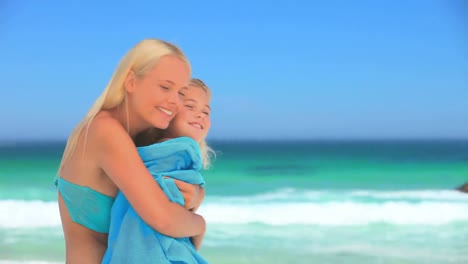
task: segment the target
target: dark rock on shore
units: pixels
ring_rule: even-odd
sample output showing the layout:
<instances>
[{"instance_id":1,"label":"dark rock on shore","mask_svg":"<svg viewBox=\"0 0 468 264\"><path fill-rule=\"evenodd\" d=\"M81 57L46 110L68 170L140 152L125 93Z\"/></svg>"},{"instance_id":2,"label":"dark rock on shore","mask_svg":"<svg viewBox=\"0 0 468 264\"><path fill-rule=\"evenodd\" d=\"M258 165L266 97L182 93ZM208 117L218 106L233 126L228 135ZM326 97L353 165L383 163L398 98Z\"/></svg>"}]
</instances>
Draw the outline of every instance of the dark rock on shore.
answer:
<instances>
[{"instance_id":1,"label":"dark rock on shore","mask_svg":"<svg viewBox=\"0 0 468 264\"><path fill-rule=\"evenodd\" d=\"M463 192L468 193L468 182L466 183L465 183L462 185L456 188L456 190Z\"/></svg>"}]
</instances>

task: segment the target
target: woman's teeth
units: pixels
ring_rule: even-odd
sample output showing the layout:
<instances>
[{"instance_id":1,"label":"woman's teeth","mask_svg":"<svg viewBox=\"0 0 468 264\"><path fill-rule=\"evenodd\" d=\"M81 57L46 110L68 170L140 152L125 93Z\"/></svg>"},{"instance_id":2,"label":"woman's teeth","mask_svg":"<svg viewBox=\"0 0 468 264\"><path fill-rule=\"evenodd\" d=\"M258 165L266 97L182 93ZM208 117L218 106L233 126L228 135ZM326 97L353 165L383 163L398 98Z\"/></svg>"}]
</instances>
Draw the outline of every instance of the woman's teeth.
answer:
<instances>
[{"instance_id":1,"label":"woman's teeth","mask_svg":"<svg viewBox=\"0 0 468 264\"><path fill-rule=\"evenodd\" d=\"M172 116L173 112L169 110L165 109L161 107L158 107L159 110L170 116Z\"/></svg>"}]
</instances>

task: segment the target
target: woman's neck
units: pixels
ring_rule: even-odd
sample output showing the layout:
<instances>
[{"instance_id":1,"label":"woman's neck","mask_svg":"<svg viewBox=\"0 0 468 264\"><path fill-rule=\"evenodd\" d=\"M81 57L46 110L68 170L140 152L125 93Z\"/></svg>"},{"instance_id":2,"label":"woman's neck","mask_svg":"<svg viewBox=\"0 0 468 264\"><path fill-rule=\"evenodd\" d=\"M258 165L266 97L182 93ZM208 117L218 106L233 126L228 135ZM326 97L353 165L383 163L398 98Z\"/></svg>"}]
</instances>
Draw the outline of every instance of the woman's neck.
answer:
<instances>
[{"instance_id":1,"label":"woman's neck","mask_svg":"<svg viewBox=\"0 0 468 264\"><path fill-rule=\"evenodd\" d=\"M129 134L132 139L134 139L137 134L151 127L151 125L145 122L136 115L134 114L132 115L127 109L127 107L124 100L124 102L123 103L114 109L113 109L112 113L114 117L118 120Z\"/></svg>"}]
</instances>

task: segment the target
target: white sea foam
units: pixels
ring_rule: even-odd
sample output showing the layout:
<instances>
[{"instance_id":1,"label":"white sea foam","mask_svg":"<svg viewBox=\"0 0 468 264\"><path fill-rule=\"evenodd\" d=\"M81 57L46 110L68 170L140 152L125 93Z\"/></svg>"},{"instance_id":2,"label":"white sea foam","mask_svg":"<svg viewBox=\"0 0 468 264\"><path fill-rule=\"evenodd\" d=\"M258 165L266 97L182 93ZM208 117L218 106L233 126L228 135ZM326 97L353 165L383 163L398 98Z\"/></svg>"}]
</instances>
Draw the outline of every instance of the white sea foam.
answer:
<instances>
[{"instance_id":1,"label":"white sea foam","mask_svg":"<svg viewBox=\"0 0 468 264\"><path fill-rule=\"evenodd\" d=\"M259 195L233 197L219 196L208 196L199 211L210 224L235 224L258 223L270 225L322 225L333 226L366 225L376 223L385 223L395 225L441 225L456 222L468 222L468 195L461 194L450 191L403 191L395 192L355 191L339 193L319 191L307 191L299 192L293 189L284 189L273 192ZM60 226L60 220L57 202L9 200L0 200L0 228L31 228ZM370 199L377 197L382 200L377 201Z\"/></svg>"},{"instance_id":2,"label":"white sea foam","mask_svg":"<svg viewBox=\"0 0 468 264\"><path fill-rule=\"evenodd\" d=\"M351 202L328 202L326 203L284 203L252 204L248 205L242 204L238 204L208 203L201 207L199 212L204 215L209 223L235 224L256 223L260 223L272 225L295 225L293 224L314 225L344 226L351 225L365 225L375 223L385 223L397 225L439 225L451 223L457 221L464 221L468 222L468 204L457 204L434 202L413 203L401 202L371 203L371 204Z\"/></svg>"},{"instance_id":3,"label":"white sea foam","mask_svg":"<svg viewBox=\"0 0 468 264\"><path fill-rule=\"evenodd\" d=\"M323 191L301 190L297 190L293 188L284 188L268 192L250 196L208 196L209 200L237 203L268 202L293 201L303 201L305 202L342 200L365 199L372 199L388 201L397 200L427 201L454 202L468 202L468 195L461 192L449 190L421 190L415 191L411 190L405 191L387 191L365 190L341 191Z\"/></svg>"},{"instance_id":4,"label":"white sea foam","mask_svg":"<svg viewBox=\"0 0 468 264\"><path fill-rule=\"evenodd\" d=\"M39 227L60 226L61 223L59 215L59 211L57 202L32 201L12 200L0 200L0 228L34 228Z\"/></svg>"},{"instance_id":5,"label":"white sea foam","mask_svg":"<svg viewBox=\"0 0 468 264\"><path fill-rule=\"evenodd\" d=\"M457 201L464 201L468 202L468 195L464 193L458 191L446 190L432 190L410 191L368 191L364 190L362 191L355 191L351 192L351 195L355 196L379 198L390 199L415 199L434 200Z\"/></svg>"}]
</instances>

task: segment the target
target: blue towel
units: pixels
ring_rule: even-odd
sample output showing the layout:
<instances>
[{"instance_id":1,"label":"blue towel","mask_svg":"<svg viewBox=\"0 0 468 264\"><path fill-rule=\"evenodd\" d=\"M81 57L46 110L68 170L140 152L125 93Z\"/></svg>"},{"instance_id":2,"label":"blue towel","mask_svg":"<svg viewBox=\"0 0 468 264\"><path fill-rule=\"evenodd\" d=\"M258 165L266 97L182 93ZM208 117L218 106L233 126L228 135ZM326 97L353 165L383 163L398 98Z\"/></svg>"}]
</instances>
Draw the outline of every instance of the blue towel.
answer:
<instances>
[{"instance_id":1,"label":"blue towel","mask_svg":"<svg viewBox=\"0 0 468 264\"><path fill-rule=\"evenodd\" d=\"M123 194L119 192L112 208L110 229L108 240L108 247L102 262L106 264L135 263L141 264L148 263L191 263L208 263L197 252L189 238L174 238L163 235L153 229L140 218ZM173 178L189 183L204 185L204 180L200 172L202 161L199 145L193 139L186 137L180 137L143 147L139 147L138 151L144 163L170 200L183 205L184 199L174 182ZM167 175L172 178L162 178Z\"/></svg>"}]
</instances>

